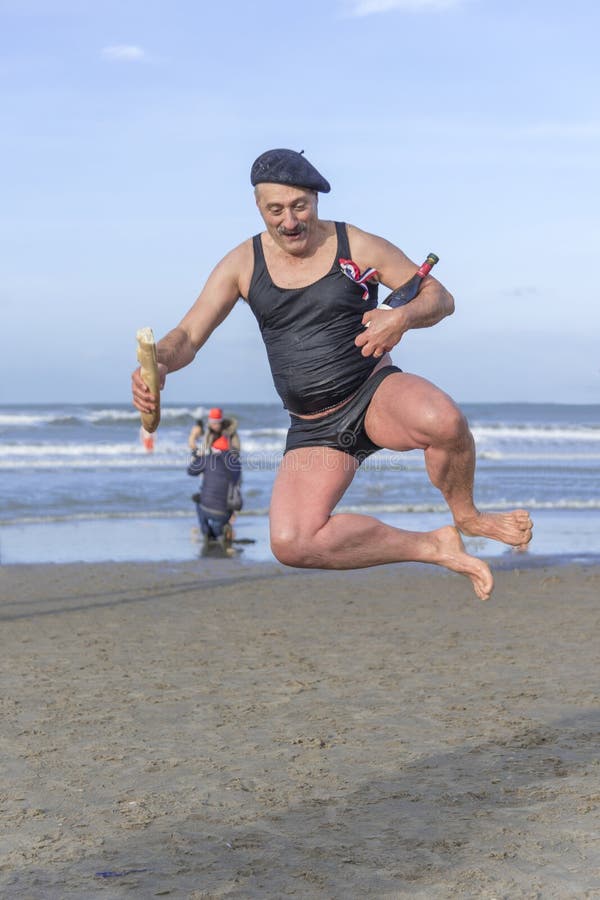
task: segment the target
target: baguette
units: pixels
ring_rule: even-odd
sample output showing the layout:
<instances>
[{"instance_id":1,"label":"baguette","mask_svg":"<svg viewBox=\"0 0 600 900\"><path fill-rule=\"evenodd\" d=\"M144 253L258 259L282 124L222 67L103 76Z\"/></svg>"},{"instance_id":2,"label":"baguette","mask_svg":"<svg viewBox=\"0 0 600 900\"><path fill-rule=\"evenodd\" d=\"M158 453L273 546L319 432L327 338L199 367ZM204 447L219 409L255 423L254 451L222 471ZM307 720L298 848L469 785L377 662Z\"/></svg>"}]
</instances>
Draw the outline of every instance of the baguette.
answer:
<instances>
[{"instance_id":1,"label":"baguette","mask_svg":"<svg viewBox=\"0 0 600 900\"><path fill-rule=\"evenodd\" d=\"M142 379L156 399L156 407L151 413L140 413L143 427L147 432L152 433L157 430L160 420L160 385L154 336L151 328L147 327L138 330L136 336L138 345L137 352L137 358L140 365Z\"/></svg>"}]
</instances>

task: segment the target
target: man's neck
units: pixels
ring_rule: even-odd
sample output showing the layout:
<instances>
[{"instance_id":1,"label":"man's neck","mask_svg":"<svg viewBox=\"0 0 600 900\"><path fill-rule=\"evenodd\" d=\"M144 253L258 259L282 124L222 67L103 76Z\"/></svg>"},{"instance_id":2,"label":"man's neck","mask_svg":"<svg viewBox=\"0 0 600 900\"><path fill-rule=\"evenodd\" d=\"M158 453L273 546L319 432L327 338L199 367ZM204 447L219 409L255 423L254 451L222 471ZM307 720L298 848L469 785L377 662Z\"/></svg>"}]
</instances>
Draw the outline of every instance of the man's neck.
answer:
<instances>
[{"instance_id":1,"label":"man's neck","mask_svg":"<svg viewBox=\"0 0 600 900\"><path fill-rule=\"evenodd\" d=\"M267 231L266 247L277 261L285 261L292 266L297 262L299 266L304 261L319 257L320 252L324 250L329 251L326 247L328 241L335 229L332 222L319 220L313 225L304 243L295 248L293 244L289 245L279 241Z\"/></svg>"}]
</instances>

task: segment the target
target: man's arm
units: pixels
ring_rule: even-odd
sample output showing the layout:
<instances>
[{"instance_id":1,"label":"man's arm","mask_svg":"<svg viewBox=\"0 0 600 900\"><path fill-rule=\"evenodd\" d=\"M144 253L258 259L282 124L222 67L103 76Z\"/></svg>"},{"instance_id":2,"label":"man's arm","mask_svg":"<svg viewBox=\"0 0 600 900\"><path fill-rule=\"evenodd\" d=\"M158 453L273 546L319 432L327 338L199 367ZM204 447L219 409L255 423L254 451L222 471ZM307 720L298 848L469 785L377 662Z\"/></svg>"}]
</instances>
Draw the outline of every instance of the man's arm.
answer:
<instances>
[{"instance_id":1,"label":"man's arm","mask_svg":"<svg viewBox=\"0 0 600 900\"><path fill-rule=\"evenodd\" d=\"M416 298L408 304L391 310L373 310L365 313L362 324L370 326L358 335L355 342L365 356L373 355L379 357L394 347L408 330L433 326L454 311L454 299L438 280L428 275L422 283L421 288ZM399 248L382 238L367 233L350 225L348 229L353 259L362 269L371 266L377 269L381 283L394 290L411 278L418 268Z\"/></svg>"},{"instance_id":2,"label":"man's arm","mask_svg":"<svg viewBox=\"0 0 600 900\"><path fill-rule=\"evenodd\" d=\"M177 326L159 341L156 348L161 390L164 386L167 374L180 369L191 363L198 351L233 308L242 293L240 286L248 267L252 265L252 250L251 241L247 241L229 253L213 270L195 303ZM138 367L132 375L132 390L134 406L142 412L150 412L154 407L155 399L143 382Z\"/></svg>"}]
</instances>

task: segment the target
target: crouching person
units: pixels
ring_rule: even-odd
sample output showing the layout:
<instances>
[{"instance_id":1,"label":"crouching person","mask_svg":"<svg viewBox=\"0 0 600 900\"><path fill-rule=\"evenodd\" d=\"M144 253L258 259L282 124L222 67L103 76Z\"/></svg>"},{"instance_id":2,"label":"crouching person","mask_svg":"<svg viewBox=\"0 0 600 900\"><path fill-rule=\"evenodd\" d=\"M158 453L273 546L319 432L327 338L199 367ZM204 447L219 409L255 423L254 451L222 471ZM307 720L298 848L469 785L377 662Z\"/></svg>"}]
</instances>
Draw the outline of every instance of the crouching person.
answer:
<instances>
[{"instance_id":1,"label":"crouching person","mask_svg":"<svg viewBox=\"0 0 600 900\"><path fill-rule=\"evenodd\" d=\"M193 495L200 528L206 547L217 541L224 549L230 549L233 538L233 529L230 521L234 513L242 508L241 485L241 461L238 453L231 449L230 441L227 436L223 435L216 439L205 453L194 451L187 469L188 474L192 476L202 475L202 484L199 492Z\"/></svg>"}]
</instances>

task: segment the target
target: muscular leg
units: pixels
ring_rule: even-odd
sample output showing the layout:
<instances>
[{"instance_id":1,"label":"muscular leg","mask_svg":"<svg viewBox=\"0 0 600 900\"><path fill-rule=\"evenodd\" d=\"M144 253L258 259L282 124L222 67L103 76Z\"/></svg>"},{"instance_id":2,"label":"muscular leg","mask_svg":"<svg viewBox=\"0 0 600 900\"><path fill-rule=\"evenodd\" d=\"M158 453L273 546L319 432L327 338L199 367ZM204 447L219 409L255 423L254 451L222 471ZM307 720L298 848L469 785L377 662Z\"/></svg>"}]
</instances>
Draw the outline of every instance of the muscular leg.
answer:
<instances>
[{"instance_id":1,"label":"muscular leg","mask_svg":"<svg viewBox=\"0 0 600 900\"><path fill-rule=\"evenodd\" d=\"M396 373L385 379L378 388L370 404L365 421L365 427L371 440L381 446L396 450L423 449L428 473L431 481L443 494L453 515L456 526L465 535L491 538L523 549L532 537L532 523L527 511L520 509L505 513L482 513L475 506L473 496L475 465L475 452L474 443L465 418L449 396L422 378L405 373Z\"/></svg>"},{"instance_id":2,"label":"muscular leg","mask_svg":"<svg viewBox=\"0 0 600 900\"><path fill-rule=\"evenodd\" d=\"M285 455L276 479L271 500L271 543L274 555L282 562L290 566L336 569L361 568L396 562L413 561L436 564L469 577L479 598L488 599L493 587L493 579L488 565L467 553L455 527L448 526L426 533L411 532L391 527L372 517L354 514L330 514L353 479L357 466L352 457L331 448L318 447L293 450Z\"/></svg>"}]
</instances>

